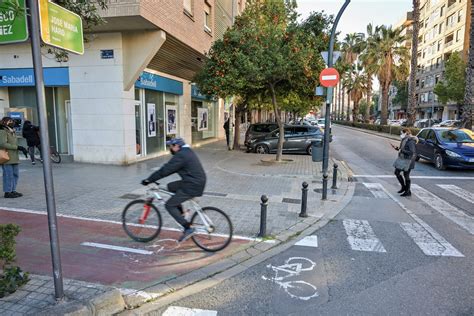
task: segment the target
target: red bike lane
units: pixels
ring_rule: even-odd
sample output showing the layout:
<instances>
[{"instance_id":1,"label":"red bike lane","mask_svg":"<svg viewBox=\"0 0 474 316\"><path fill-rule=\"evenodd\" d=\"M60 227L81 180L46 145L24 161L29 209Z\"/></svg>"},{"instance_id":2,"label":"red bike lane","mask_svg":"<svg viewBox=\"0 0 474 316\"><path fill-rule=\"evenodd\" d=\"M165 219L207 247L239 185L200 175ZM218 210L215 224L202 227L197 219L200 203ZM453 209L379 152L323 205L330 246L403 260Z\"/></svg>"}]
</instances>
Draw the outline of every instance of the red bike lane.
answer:
<instances>
[{"instance_id":1,"label":"red bike lane","mask_svg":"<svg viewBox=\"0 0 474 316\"><path fill-rule=\"evenodd\" d=\"M226 249L216 253L205 252L196 246L191 239L179 245L176 240L181 232L163 229L157 239L148 243L141 243L131 240L123 230L120 223L88 219L59 216L58 220L59 238L63 273L62 277L124 288L143 289L161 282L192 271L220 260L251 240L234 239ZM0 210L0 224L14 223L19 225L22 230L16 239L17 262L22 269L31 273L43 275L51 275L52 269L47 214Z\"/></svg>"}]
</instances>

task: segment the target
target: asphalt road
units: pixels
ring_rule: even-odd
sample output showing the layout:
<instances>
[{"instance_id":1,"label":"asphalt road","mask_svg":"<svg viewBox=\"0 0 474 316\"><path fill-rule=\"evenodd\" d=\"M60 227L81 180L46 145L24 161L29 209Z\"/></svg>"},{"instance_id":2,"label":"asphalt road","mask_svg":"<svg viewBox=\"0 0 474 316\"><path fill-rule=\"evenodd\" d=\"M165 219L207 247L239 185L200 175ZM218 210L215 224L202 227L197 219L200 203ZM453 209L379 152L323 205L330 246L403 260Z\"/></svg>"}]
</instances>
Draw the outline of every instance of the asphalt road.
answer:
<instances>
[{"instance_id":1,"label":"asphalt road","mask_svg":"<svg viewBox=\"0 0 474 316\"><path fill-rule=\"evenodd\" d=\"M439 171L427 163L418 163L412 175L420 177L414 179L413 197L407 198L399 197L396 192L399 188L396 179L387 176L392 174L391 165L396 156L386 139L339 127L334 127L333 150L339 159L345 160L355 173L366 177L357 177L355 194L351 202L337 217L324 227L314 233L313 239L308 241L311 246L296 245L274 257L212 288L171 304L180 308L210 310L210 315L298 315L474 315L474 172L454 170ZM178 312L165 305L158 313ZM468 178L459 181L459 176ZM194 310L194 315L201 315Z\"/></svg>"}]
</instances>

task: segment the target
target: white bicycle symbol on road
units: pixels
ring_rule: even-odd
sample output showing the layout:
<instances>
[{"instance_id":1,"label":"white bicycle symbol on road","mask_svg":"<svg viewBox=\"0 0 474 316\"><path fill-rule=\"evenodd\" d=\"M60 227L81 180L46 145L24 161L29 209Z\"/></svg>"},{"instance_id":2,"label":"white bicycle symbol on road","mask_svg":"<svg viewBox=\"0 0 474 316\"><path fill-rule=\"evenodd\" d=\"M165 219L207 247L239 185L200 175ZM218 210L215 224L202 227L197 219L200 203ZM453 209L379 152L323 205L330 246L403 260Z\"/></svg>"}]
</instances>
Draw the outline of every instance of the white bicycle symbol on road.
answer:
<instances>
[{"instance_id":1,"label":"white bicycle symbol on road","mask_svg":"<svg viewBox=\"0 0 474 316\"><path fill-rule=\"evenodd\" d=\"M287 294L291 297L303 300L308 300L319 295L315 286L307 282L301 280L291 281L283 281L292 277L299 276L302 271L312 271L316 264L308 258L300 257L291 257L285 261L285 264L278 266L267 265L267 268L271 268L275 272L275 276L268 278L262 275L262 279L271 281L277 284L284 289ZM286 273L282 277L280 273Z\"/></svg>"}]
</instances>

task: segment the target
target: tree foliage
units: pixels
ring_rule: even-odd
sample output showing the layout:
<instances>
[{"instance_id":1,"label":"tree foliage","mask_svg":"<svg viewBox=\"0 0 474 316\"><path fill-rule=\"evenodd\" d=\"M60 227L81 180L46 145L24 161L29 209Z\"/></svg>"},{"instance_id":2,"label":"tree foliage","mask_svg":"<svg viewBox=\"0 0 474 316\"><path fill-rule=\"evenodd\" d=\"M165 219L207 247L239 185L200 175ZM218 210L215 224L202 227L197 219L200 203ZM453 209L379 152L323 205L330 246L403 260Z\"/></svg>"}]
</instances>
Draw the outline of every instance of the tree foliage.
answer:
<instances>
[{"instance_id":1,"label":"tree foliage","mask_svg":"<svg viewBox=\"0 0 474 316\"><path fill-rule=\"evenodd\" d=\"M394 81L394 85L397 90L395 97L393 99L393 103L402 107L402 108L406 108L408 105L409 90L408 87L408 81L404 81L402 80L400 81Z\"/></svg>"},{"instance_id":2,"label":"tree foliage","mask_svg":"<svg viewBox=\"0 0 474 316\"><path fill-rule=\"evenodd\" d=\"M449 102L453 102L459 105L463 103L464 99L465 86L466 82L465 72L466 68L466 63L463 59L460 53L453 53L446 62L445 67L445 71L443 79L437 83L434 89L434 93L438 96L439 101L443 104L447 104Z\"/></svg>"}]
</instances>

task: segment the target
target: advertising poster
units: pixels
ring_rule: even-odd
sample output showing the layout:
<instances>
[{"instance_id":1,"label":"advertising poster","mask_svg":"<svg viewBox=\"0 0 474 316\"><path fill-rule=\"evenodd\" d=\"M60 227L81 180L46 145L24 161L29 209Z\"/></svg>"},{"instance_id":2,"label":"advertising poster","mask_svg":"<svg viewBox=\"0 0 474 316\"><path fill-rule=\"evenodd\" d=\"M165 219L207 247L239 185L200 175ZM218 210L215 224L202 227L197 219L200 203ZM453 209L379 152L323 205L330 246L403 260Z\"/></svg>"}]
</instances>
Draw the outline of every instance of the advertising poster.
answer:
<instances>
[{"instance_id":1,"label":"advertising poster","mask_svg":"<svg viewBox=\"0 0 474 316\"><path fill-rule=\"evenodd\" d=\"M156 135L156 108L155 104L149 103L147 105L147 133L148 137L155 137Z\"/></svg>"},{"instance_id":2,"label":"advertising poster","mask_svg":"<svg viewBox=\"0 0 474 316\"><path fill-rule=\"evenodd\" d=\"M177 107L175 106L170 105L166 105L167 128L167 135L173 134L177 134Z\"/></svg>"},{"instance_id":3,"label":"advertising poster","mask_svg":"<svg viewBox=\"0 0 474 316\"><path fill-rule=\"evenodd\" d=\"M198 131L207 131L208 129L208 109L206 108L197 108L198 112Z\"/></svg>"}]
</instances>

